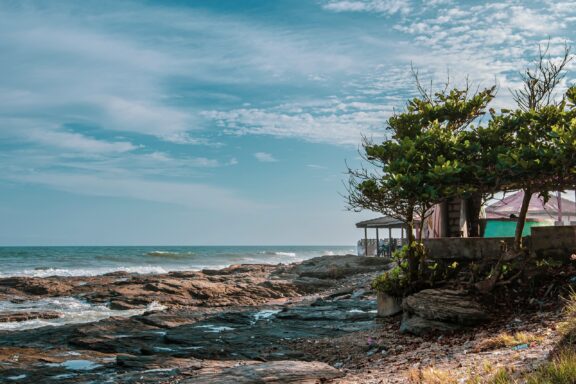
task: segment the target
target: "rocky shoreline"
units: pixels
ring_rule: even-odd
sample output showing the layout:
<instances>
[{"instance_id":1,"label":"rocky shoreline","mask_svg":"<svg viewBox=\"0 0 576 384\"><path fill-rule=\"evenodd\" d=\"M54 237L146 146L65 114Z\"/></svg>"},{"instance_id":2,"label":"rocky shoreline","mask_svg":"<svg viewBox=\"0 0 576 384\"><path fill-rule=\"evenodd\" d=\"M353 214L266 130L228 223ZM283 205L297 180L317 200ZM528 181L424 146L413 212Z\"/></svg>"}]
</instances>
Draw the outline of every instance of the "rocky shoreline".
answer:
<instances>
[{"instance_id":1,"label":"rocky shoreline","mask_svg":"<svg viewBox=\"0 0 576 384\"><path fill-rule=\"evenodd\" d=\"M471 374L490 377L485 367L515 367L519 370L533 368L546 359L560 337L555 324L563 317L556 299L539 303L539 310L515 311L505 303L496 304L485 313L464 300L470 300L457 291L437 290L424 291L404 301L404 315L376 318L376 294L370 290L370 281L391 265L385 258L349 256L325 256L290 265L235 265L224 269L149 275L117 273L94 277L0 278L0 302L20 303L71 298L93 305L109 308L113 316L92 322L0 331L0 383L296 383L426 383L417 379L424 370L443 369L457 382L464 382ZM531 334L535 341L517 350L506 346L486 347L491 339L502 332ZM0 325L55 318L59 311L4 312L0 319ZM441 335L415 332L424 323L441 326L457 321L466 324L471 319L484 320L481 326L454 328ZM411 333L400 332L406 326L412 327Z\"/></svg>"},{"instance_id":2,"label":"rocky shoreline","mask_svg":"<svg viewBox=\"0 0 576 384\"><path fill-rule=\"evenodd\" d=\"M40 278L18 277L0 279L0 300L18 303L55 298L73 298L119 311L145 310L154 304L158 310L150 310L132 317L115 316L91 323L70 324L15 331L0 331L0 378L6 382L117 383L256 382L265 377L275 377L276 382L315 382L345 376L342 371L323 362L315 362L315 357L293 341L322 339L375 329L375 298L369 291L369 283L375 275L388 267L388 261L380 258L366 258L349 255L320 257L299 264L285 265L236 265L220 270L206 270L199 272L175 272L162 275L142 275L118 273L92 277L56 277ZM56 312L22 312L5 314L2 321L15 322L58 316Z\"/></svg>"}]
</instances>

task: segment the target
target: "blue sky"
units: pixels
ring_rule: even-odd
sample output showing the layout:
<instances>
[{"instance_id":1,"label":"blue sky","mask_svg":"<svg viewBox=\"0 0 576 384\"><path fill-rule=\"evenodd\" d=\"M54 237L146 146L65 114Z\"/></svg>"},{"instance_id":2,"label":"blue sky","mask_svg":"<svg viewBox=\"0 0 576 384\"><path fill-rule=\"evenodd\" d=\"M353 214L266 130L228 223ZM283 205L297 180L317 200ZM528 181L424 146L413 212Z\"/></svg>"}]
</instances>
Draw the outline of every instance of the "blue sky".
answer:
<instances>
[{"instance_id":1,"label":"blue sky","mask_svg":"<svg viewBox=\"0 0 576 384\"><path fill-rule=\"evenodd\" d=\"M0 216L0 244L353 244L361 234L353 224L374 214L347 212L342 198L345 161L357 165L360 135L381 138L386 119L414 92L409 65L417 67L424 81L443 82L448 71L456 84L468 75L475 85L489 86L496 82L500 91L494 107L510 105L509 90L518 86L518 74L541 43L550 39L553 56L576 38L576 1L499 1L495 2L363 0L77 1L4 1L0 2ZM566 82L574 79L574 67Z\"/></svg>"}]
</instances>

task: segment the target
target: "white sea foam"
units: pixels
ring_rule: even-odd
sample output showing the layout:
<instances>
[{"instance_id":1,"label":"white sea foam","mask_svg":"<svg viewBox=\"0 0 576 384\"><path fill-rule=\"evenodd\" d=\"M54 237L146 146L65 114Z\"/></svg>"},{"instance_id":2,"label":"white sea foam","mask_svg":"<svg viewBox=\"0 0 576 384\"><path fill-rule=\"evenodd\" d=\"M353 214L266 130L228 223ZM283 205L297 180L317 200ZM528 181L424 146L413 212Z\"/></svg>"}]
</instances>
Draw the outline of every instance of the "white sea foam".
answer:
<instances>
[{"instance_id":1,"label":"white sea foam","mask_svg":"<svg viewBox=\"0 0 576 384\"><path fill-rule=\"evenodd\" d=\"M274 252L275 255L280 256L284 256L295 257L298 255L294 252Z\"/></svg>"},{"instance_id":2,"label":"white sea foam","mask_svg":"<svg viewBox=\"0 0 576 384\"><path fill-rule=\"evenodd\" d=\"M196 254L193 252L183 252L165 251L161 251L157 250L159 251L155 251L147 252L146 254L147 256L168 257L181 257L192 256Z\"/></svg>"},{"instance_id":3,"label":"white sea foam","mask_svg":"<svg viewBox=\"0 0 576 384\"><path fill-rule=\"evenodd\" d=\"M20 303L14 303L7 301L0 301L0 313L5 312L28 312L32 311L37 312L47 311L60 313L60 318L50 319L37 319L18 322L10 322L0 323L0 330L15 331L37 328L47 326L60 326L65 324L84 323L95 322L113 316L129 317L142 314L147 311L156 310L162 310L166 307L154 302L143 309L127 310L112 310L104 305L91 304L71 297L63 297L61 298L49 298L36 301L27 301Z\"/></svg>"},{"instance_id":4,"label":"white sea foam","mask_svg":"<svg viewBox=\"0 0 576 384\"><path fill-rule=\"evenodd\" d=\"M62 276L96 276L108 273L123 271L128 273L151 274L163 274L168 272L168 270L160 266L142 265L144 266L124 267L110 267L94 268L62 269L58 268L36 269L26 269L18 271L4 273L0 272L0 278L16 276L37 277ZM197 268L185 268L189 270L194 270Z\"/></svg>"},{"instance_id":5,"label":"white sea foam","mask_svg":"<svg viewBox=\"0 0 576 384\"><path fill-rule=\"evenodd\" d=\"M282 256L295 257L298 255L294 252L286 252L268 251L261 251L260 254L265 255Z\"/></svg>"},{"instance_id":6,"label":"white sea foam","mask_svg":"<svg viewBox=\"0 0 576 384\"><path fill-rule=\"evenodd\" d=\"M254 321L255 322L262 320L268 320L275 316L278 313L282 311L279 309L275 309L273 310L262 310L258 312L257 312L253 315Z\"/></svg>"}]
</instances>

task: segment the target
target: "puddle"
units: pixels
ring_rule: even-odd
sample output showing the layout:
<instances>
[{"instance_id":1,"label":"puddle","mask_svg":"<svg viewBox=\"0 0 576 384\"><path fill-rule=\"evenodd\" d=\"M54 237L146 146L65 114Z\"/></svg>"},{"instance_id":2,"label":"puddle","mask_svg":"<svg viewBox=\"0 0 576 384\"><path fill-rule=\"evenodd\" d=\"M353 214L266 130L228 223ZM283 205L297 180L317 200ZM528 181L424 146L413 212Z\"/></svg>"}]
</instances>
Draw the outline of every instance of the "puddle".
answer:
<instances>
[{"instance_id":1,"label":"puddle","mask_svg":"<svg viewBox=\"0 0 576 384\"><path fill-rule=\"evenodd\" d=\"M199 325L201 326L196 326L196 328L205 328L208 329L204 332L216 333L220 333L221 332L234 330L235 328L225 326L205 325Z\"/></svg>"},{"instance_id":2,"label":"puddle","mask_svg":"<svg viewBox=\"0 0 576 384\"><path fill-rule=\"evenodd\" d=\"M283 310L280 309L277 309L273 310L262 310L258 312L253 315L254 321L255 322L262 320L268 320L275 316L275 315Z\"/></svg>"},{"instance_id":3,"label":"puddle","mask_svg":"<svg viewBox=\"0 0 576 384\"><path fill-rule=\"evenodd\" d=\"M377 313L377 310L372 310L366 311L358 309L352 309L347 312L349 313Z\"/></svg>"},{"instance_id":4,"label":"puddle","mask_svg":"<svg viewBox=\"0 0 576 384\"><path fill-rule=\"evenodd\" d=\"M51 378L58 379L63 379L72 378L78 375L74 374L61 374L59 375L54 376Z\"/></svg>"},{"instance_id":5,"label":"puddle","mask_svg":"<svg viewBox=\"0 0 576 384\"><path fill-rule=\"evenodd\" d=\"M49 363L45 365L52 367L62 367L68 370L78 371L82 371L93 370L102 366L102 365L93 362L89 360L68 360L61 363Z\"/></svg>"}]
</instances>

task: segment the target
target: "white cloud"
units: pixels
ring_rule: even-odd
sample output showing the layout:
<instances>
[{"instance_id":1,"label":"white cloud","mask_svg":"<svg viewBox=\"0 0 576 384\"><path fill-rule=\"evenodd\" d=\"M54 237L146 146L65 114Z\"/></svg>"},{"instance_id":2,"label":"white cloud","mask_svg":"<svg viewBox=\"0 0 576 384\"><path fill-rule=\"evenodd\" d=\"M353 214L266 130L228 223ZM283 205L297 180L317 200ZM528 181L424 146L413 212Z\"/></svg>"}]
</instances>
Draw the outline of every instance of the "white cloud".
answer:
<instances>
[{"instance_id":1,"label":"white cloud","mask_svg":"<svg viewBox=\"0 0 576 384\"><path fill-rule=\"evenodd\" d=\"M98 139L84 135L80 133L64 130L52 125L41 125L42 122L30 119L18 119L0 118L0 138L13 141L21 141L41 147L48 151L66 151L70 153L82 153L91 156L97 154L119 154L132 151L139 147L128 141L114 141Z\"/></svg>"},{"instance_id":2,"label":"white cloud","mask_svg":"<svg viewBox=\"0 0 576 384\"><path fill-rule=\"evenodd\" d=\"M254 153L254 156L258 161L263 162L276 162L278 161L272 154L264 152L256 152L258 153Z\"/></svg>"},{"instance_id":3,"label":"white cloud","mask_svg":"<svg viewBox=\"0 0 576 384\"><path fill-rule=\"evenodd\" d=\"M228 111L205 111L204 116L213 119L223 128L226 133L236 135L266 135L287 138L297 138L312 142L326 143L340 145L356 145L360 142L363 135L382 137L385 123L393 111L393 106L365 102L343 101L335 99L324 103L309 105L304 104L284 105L269 109L239 109Z\"/></svg>"},{"instance_id":4,"label":"white cloud","mask_svg":"<svg viewBox=\"0 0 576 384\"><path fill-rule=\"evenodd\" d=\"M389 14L406 14L411 11L410 1L406 0L328 0L323 5L324 9L335 12L369 12Z\"/></svg>"},{"instance_id":5,"label":"white cloud","mask_svg":"<svg viewBox=\"0 0 576 384\"><path fill-rule=\"evenodd\" d=\"M165 140L177 143L187 143L186 137L188 136L185 132L193 127L190 123L192 119L188 114L175 109L149 103L145 101L129 100L117 97L108 97L100 103L103 109L105 119L108 123L104 128L112 129L122 131L129 131L156 136Z\"/></svg>"},{"instance_id":6,"label":"white cloud","mask_svg":"<svg viewBox=\"0 0 576 384\"><path fill-rule=\"evenodd\" d=\"M22 6L12 3L0 3L0 35L5 36L0 42L0 48L5 53L0 68L4 74L0 89L0 114L39 119L40 127L50 124L58 126L70 123L88 124L106 130L134 132L181 144L208 144L195 136L204 123L197 118L202 98L185 99L190 93L204 96L206 92L194 88L196 83L238 86L242 84L266 84L285 83L294 79L327 78L334 74L362 72L362 64L339 43L319 45L307 35L269 25L255 24L239 17L226 16L198 9L165 7L132 2L103 1L101 5L55 1L40 3L31 1ZM233 97L224 91L219 97Z\"/></svg>"},{"instance_id":7,"label":"white cloud","mask_svg":"<svg viewBox=\"0 0 576 384\"><path fill-rule=\"evenodd\" d=\"M328 168L326 167L321 165L313 164L307 164L306 167L314 169L323 170Z\"/></svg>"},{"instance_id":8,"label":"white cloud","mask_svg":"<svg viewBox=\"0 0 576 384\"><path fill-rule=\"evenodd\" d=\"M92 153L119 153L131 151L138 148L129 142L110 142L96 139L82 135L78 133L61 131L53 131L34 129L25 133L26 137L37 143L68 150Z\"/></svg>"}]
</instances>

